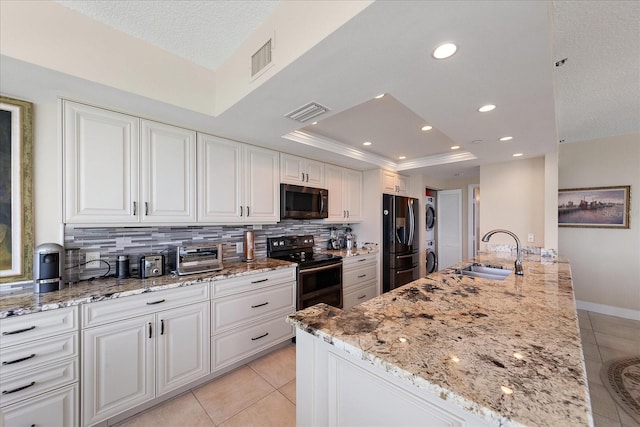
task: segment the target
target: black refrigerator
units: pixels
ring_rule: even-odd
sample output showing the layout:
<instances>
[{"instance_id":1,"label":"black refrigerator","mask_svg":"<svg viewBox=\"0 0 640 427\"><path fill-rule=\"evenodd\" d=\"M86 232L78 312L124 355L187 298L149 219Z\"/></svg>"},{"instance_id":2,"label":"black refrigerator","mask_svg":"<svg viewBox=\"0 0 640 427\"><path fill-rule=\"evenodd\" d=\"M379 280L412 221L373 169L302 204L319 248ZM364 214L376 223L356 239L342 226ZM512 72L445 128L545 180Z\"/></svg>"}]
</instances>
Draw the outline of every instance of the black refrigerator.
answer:
<instances>
[{"instance_id":1,"label":"black refrigerator","mask_svg":"<svg viewBox=\"0 0 640 427\"><path fill-rule=\"evenodd\" d=\"M383 261L383 292L387 292L419 278L419 257L418 246L419 241L417 223L419 216L419 206L418 199L401 196L383 194L383 251L382 255Z\"/></svg>"}]
</instances>

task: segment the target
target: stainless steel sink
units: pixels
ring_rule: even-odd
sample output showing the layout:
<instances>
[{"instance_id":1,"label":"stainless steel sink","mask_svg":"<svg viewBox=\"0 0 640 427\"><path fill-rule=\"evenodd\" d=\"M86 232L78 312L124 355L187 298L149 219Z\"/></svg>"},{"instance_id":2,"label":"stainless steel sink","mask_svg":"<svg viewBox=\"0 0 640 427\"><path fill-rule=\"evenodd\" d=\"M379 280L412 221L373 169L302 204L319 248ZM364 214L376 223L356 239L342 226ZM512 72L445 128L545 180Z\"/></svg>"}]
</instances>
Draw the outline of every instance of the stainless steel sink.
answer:
<instances>
[{"instance_id":1,"label":"stainless steel sink","mask_svg":"<svg viewBox=\"0 0 640 427\"><path fill-rule=\"evenodd\" d=\"M496 267L491 267L472 264L468 266L456 271L460 274L472 277L476 277L488 279L493 280L505 280L513 271L513 270Z\"/></svg>"}]
</instances>

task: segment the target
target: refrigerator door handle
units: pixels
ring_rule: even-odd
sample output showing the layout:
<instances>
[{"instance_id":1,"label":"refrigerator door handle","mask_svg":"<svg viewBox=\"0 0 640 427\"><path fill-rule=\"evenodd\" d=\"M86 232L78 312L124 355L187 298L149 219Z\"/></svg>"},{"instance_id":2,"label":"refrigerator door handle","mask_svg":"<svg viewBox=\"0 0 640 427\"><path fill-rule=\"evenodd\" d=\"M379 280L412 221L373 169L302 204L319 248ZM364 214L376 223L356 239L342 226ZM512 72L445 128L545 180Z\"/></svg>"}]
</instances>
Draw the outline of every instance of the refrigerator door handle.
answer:
<instances>
[{"instance_id":1,"label":"refrigerator door handle","mask_svg":"<svg viewBox=\"0 0 640 427\"><path fill-rule=\"evenodd\" d=\"M412 201L410 198L407 203L408 203L409 218L410 222L409 238L407 244L411 246L413 245L414 234L415 224L415 217L413 211Z\"/></svg>"}]
</instances>

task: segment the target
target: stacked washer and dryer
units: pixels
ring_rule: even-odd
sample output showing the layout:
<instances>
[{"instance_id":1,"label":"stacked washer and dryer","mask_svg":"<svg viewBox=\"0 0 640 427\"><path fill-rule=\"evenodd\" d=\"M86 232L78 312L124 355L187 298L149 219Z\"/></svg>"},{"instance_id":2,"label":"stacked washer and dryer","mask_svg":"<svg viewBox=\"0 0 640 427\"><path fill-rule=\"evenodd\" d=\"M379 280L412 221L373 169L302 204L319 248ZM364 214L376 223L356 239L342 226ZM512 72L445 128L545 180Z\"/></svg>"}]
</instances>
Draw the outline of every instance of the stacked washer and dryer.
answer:
<instances>
[{"instance_id":1,"label":"stacked washer and dryer","mask_svg":"<svg viewBox=\"0 0 640 427\"><path fill-rule=\"evenodd\" d=\"M426 273L427 275L438 271L438 266L436 248L436 191L434 190L426 189L425 216L426 214L426 231L425 235L426 243Z\"/></svg>"}]
</instances>

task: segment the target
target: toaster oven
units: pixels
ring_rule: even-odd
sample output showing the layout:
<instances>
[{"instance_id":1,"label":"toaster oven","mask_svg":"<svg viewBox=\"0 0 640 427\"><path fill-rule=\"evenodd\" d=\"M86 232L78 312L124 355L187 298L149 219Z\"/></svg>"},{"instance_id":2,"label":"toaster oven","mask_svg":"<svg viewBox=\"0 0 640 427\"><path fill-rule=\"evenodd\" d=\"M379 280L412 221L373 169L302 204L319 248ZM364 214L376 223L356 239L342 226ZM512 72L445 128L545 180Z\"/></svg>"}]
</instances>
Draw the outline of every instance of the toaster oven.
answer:
<instances>
[{"instance_id":1,"label":"toaster oven","mask_svg":"<svg viewBox=\"0 0 640 427\"><path fill-rule=\"evenodd\" d=\"M179 275L184 275L209 272L222 270L223 267L222 262L222 243L215 245L192 245L178 246L176 250L176 259L175 257L176 273Z\"/></svg>"}]
</instances>

